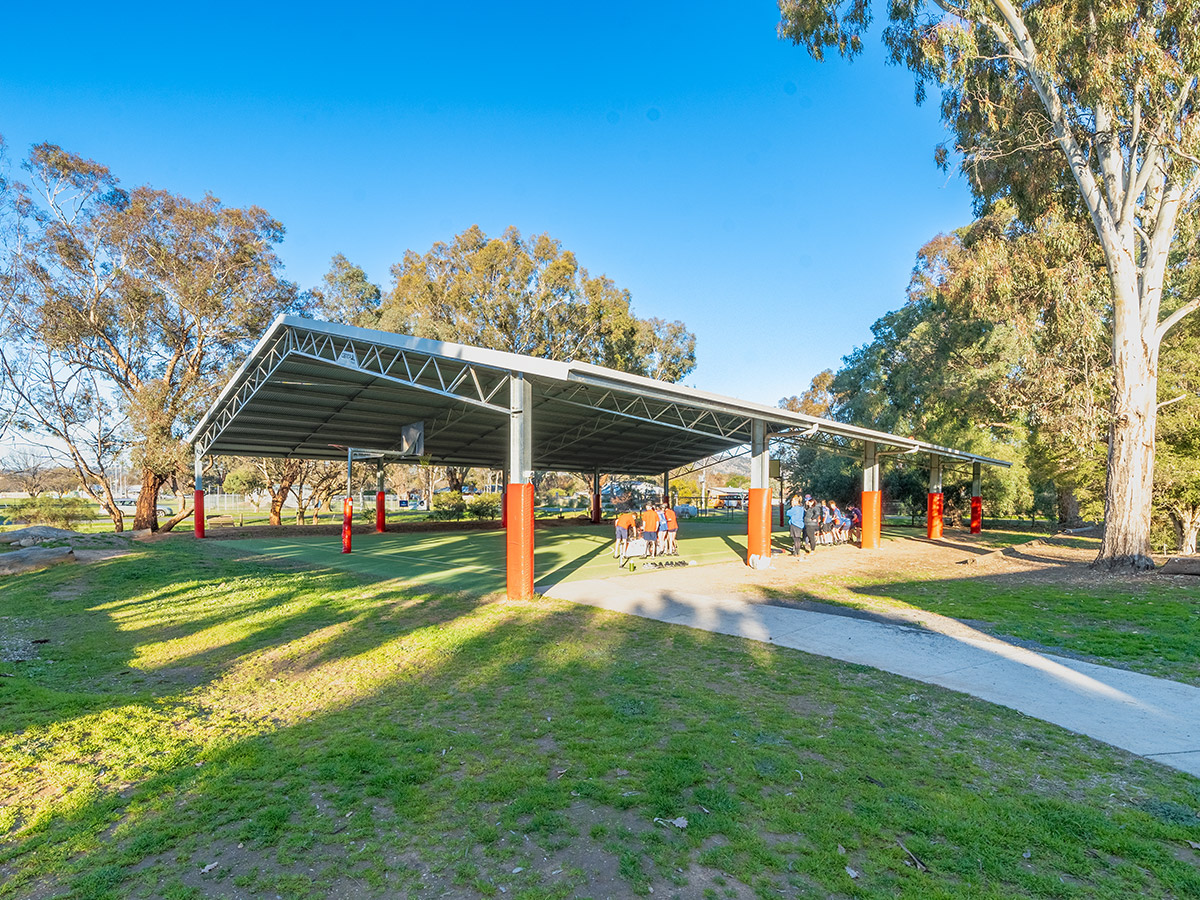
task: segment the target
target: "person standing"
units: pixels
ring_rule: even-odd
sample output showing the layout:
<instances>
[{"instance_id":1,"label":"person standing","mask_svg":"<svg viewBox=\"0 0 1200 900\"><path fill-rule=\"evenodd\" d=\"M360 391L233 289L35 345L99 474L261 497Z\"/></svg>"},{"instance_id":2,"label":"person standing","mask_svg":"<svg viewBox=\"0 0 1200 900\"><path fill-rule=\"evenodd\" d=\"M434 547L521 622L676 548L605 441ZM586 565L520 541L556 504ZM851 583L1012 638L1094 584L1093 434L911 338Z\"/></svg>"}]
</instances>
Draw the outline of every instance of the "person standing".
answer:
<instances>
[{"instance_id":1,"label":"person standing","mask_svg":"<svg viewBox=\"0 0 1200 900\"><path fill-rule=\"evenodd\" d=\"M668 524L665 516L666 504L659 504L657 509L658 525L658 538L656 552L657 555L666 555L668 537L667 533L668 529Z\"/></svg>"},{"instance_id":2,"label":"person standing","mask_svg":"<svg viewBox=\"0 0 1200 900\"><path fill-rule=\"evenodd\" d=\"M642 518L642 532L646 542L646 556L652 556L656 555L659 518L652 503L646 503Z\"/></svg>"},{"instance_id":3,"label":"person standing","mask_svg":"<svg viewBox=\"0 0 1200 900\"><path fill-rule=\"evenodd\" d=\"M811 495L806 495L804 506L804 533L808 553L815 552L820 525L821 514Z\"/></svg>"},{"instance_id":4,"label":"person standing","mask_svg":"<svg viewBox=\"0 0 1200 900\"><path fill-rule=\"evenodd\" d=\"M861 544L862 536L861 528L862 524L862 511L856 506L851 506L848 511L851 519L850 534L852 541Z\"/></svg>"},{"instance_id":5,"label":"person standing","mask_svg":"<svg viewBox=\"0 0 1200 900\"><path fill-rule=\"evenodd\" d=\"M673 508L669 505L664 507L661 514L666 523L666 554L678 556L677 544L678 522L677 516Z\"/></svg>"},{"instance_id":6,"label":"person standing","mask_svg":"<svg viewBox=\"0 0 1200 900\"><path fill-rule=\"evenodd\" d=\"M793 543L793 549L792 556L798 558L801 554L805 538L805 510L799 496L793 496L790 508L786 514Z\"/></svg>"},{"instance_id":7,"label":"person standing","mask_svg":"<svg viewBox=\"0 0 1200 900\"><path fill-rule=\"evenodd\" d=\"M623 563L629 541L636 526L636 517L631 511L625 510L618 515L615 522L615 534L614 557Z\"/></svg>"},{"instance_id":8,"label":"person standing","mask_svg":"<svg viewBox=\"0 0 1200 900\"><path fill-rule=\"evenodd\" d=\"M828 545L832 543L832 515L825 501L818 499L813 502L817 506L818 512L818 541L822 544Z\"/></svg>"}]
</instances>

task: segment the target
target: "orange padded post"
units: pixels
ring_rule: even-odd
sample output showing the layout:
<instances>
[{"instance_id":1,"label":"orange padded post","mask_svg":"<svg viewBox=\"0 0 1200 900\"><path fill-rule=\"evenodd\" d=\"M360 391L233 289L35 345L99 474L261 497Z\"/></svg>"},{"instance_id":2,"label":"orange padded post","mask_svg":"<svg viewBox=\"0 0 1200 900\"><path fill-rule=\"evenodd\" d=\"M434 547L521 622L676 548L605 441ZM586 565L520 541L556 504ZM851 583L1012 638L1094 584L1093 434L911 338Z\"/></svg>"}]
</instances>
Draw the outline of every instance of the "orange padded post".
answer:
<instances>
[{"instance_id":1,"label":"orange padded post","mask_svg":"<svg viewBox=\"0 0 1200 900\"><path fill-rule=\"evenodd\" d=\"M342 553L351 553L351 548L353 502L350 497L345 497L343 507L342 540Z\"/></svg>"},{"instance_id":2,"label":"orange padded post","mask_svg":"<svg viewBox=\"0 0 1200 900\"><path fill-rule=\"evenodd\" d=\"M385 492L379 490L376 495L376 533L382 533L386 532L385 504Z\"/></svg>"},{"instance_id":3,"label":"orange padded post","mask_svg":"<svg viewBox=\"0 0 1200 900\"><path fill-rule=\"evenodd\" d=\"M505 496L505 507L507 527L506 542L507 561L506 566L506 582L507 596L511 599L528 599L534 595L534 488L531 483L509 484Z\"/></svg>"},{"instance_id":4,"label":"orange padded post","mask_svg":"<svg viewBox=\"0 0 1200 900\"><path fill-rule=\"evenodd\" d=\"M932 539L940 539L943 535L943 493L928 493L927 510L927 538Z\"/></svg>"},{"instance_id":5,"label":"orange padded post","mask_svg":"<svg viewBox=\"0 0 1200 900\"><path fill-rule=\"evenodd\" d=\"M770 488L749 488L747 564L751 564L750 557L756 556L761 560L771 560L771 493Z\"/></svg>"},{"instance_id":6,"label":"orange padded post","mask_svg":"<svg viewBox=\"0 0 1200 900\"><path fill-rule=\"evenodd\" d=\"M194 533L196 538L201 539L205 537L204 500L204 490L196 490L194 493Z\"/></svg>"},{"instance_id":7,"label":"orange padded post","mask_svg":"<svg viewBox=\"0 0 1200 900\"><path fill-rule=\"evenodd\" d=\"M862 519L860 548L865 549L879 549L881 542L881 491L863 491L861 505Z\"/></svg>"},{"instance_id":8,"label":"orange padded post","mask_svg":"<svg viewBox=\"0 0 1200 900\"><path fill-rule=\"evenodd\" d=\"M982 529L982 498L979 496L972 496L971 501L970 534L980 534Z\"/></svg>"}]
</instances>

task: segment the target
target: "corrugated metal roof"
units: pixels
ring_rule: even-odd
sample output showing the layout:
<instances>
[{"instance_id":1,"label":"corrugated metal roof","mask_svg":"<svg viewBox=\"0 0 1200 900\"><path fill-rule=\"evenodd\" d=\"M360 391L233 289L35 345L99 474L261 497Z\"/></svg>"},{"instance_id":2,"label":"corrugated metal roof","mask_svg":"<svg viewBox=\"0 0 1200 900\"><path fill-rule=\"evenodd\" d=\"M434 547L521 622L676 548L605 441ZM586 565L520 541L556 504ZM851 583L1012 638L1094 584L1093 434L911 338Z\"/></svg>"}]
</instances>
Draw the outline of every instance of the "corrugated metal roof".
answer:
<instances>
[{"instance_id":1,"label":"corrugated metal roof","mask_svg":"<svg viewBox=\"0 0 1200 900\"><path fill-rule=\"evenodd\" d=\"M201 453L339 459L348 447L394 452L403 447L402 426L424 422L424 452L435 464L504 468L508 449L508 377L523 376L533 387L533 463L535 469L580 472L601 471L656 475L750 442L751 421L761 419L772 434L803 432L807 440L832 442L840 450L872 440L879 449L934 453L951 459L1007 466L1005 462L897 435L870 430L583 363L554 361L481 348L282 315L273 323L187 440Z\"/></svg>"}]
</instances>

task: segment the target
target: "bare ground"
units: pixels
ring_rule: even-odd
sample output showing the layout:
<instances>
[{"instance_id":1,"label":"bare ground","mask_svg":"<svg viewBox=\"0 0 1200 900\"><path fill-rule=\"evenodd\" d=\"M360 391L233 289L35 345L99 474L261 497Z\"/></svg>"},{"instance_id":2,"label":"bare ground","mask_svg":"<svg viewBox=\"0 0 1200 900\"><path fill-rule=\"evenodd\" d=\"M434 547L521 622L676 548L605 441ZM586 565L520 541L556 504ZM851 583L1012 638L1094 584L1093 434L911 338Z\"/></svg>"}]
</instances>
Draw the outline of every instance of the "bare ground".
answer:
<instances>
[{"instance_id":1,"label":"bare ground","mask_svg":"<svg viewBox=\"0 0 1200 900\"><path fill-rule=\"evenodd\" d=\"M879 551L864 551L850 544L820 548L811 555L794 558L777 550L770 570L755 571L737 562L639 573L639 578L664 580L676 588L723 592L786 593L799 588L833 587L865 580L889 579L904 581L1002 577L1009 583L1090 585L1157 582L1200 586L1196 577L1156 572L1124 575L1090 568L1097 552L1096 542L1074 537L1042 537L1014 547L994 549L966 532L949 532L939 541L913 537L888 541ZM681 540L682 557L686 557L686 542Z\"/></svg>"}]
</instances>

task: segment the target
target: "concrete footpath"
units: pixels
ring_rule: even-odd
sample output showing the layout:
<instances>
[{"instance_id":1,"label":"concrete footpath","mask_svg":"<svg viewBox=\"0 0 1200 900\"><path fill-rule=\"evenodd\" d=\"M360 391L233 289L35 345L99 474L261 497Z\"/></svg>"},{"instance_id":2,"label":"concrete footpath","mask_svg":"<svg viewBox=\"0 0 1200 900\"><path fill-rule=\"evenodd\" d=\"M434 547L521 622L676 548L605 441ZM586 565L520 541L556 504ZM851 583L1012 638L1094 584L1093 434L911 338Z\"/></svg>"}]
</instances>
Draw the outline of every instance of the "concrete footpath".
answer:
<instances>
[{"instance_id":1,"label":"concrete footpath","mask_svg":"<svg viewBox=\"0 0 1200 900\"><path fill-rule=\"evenodd\" d=\"M879 621L879 617L837 608L821 611L784 607L738 592L706 590L696 578L670 579L640 576L572 582L537 587L547 596L718 633L739 636L864 665L962 692L1021 712L1200 777L1200 688L1126 671L1035 652L992 638L956 621L932 614L921 614L919 624Z\"/></svg>"}]
</instances>

